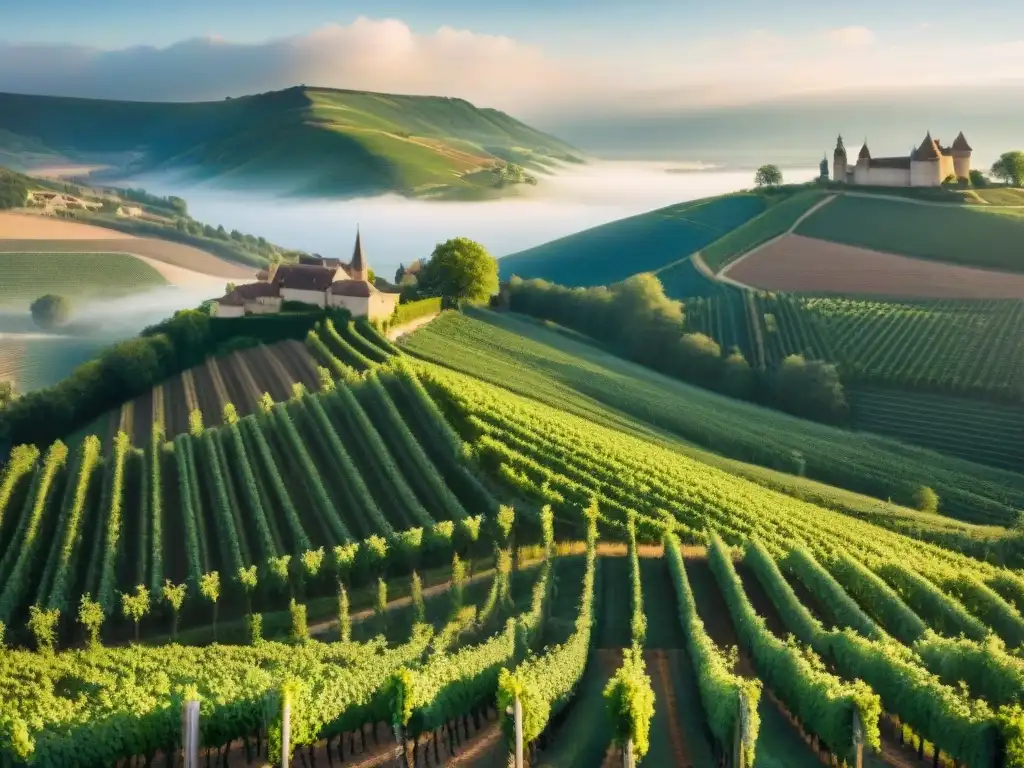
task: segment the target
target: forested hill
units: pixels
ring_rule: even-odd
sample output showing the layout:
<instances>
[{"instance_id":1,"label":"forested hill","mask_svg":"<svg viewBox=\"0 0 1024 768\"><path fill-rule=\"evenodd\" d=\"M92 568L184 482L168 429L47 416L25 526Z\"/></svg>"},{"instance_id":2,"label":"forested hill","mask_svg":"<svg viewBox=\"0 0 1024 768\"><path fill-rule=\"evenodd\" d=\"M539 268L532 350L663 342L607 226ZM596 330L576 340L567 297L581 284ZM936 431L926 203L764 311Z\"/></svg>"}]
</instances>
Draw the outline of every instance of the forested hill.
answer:
<instances>
[{"instance_id":1,"label":"forested hill","mask_svg":"<svg viewBox=\"0 0 1024 768\"><path fill-rule=\"evenodd\" d=\"M537 172L561 162L579 162L579 152L560 140L536 130L497 110L481 109L461 99L296 87L285 90L215 102L179 103L128 102L0 93L0 152L16 153L18 147L33 146L33 154L75 159L100 154L121 156L134 172L173 171L228 185L263 186L275 191L311 195L337 196L392 191L408 194L472 197L507 189L509 177L500 180L490 169L508 163Z\"/></svg>"}]
</instances>

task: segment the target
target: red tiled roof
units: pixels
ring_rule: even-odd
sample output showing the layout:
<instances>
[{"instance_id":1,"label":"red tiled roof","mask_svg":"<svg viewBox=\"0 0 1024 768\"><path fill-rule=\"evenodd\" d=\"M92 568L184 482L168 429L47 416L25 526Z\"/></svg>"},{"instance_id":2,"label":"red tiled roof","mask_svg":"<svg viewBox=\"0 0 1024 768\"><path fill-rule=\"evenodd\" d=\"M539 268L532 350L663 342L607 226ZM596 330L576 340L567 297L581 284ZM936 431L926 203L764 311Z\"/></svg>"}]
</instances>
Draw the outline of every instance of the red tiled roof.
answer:
<instances>
[{"instance_id":1,"label":"red tiled roof","mask_svg":"<svg viewBox=\"0 0 1024 768\"><path fill-rule=\"evenodd\" d=\"M932 138L929 132L920 146L917 150L913 159L920 161L933 160L940 158L940 152L936 143Z\"/></svg>"},{"instance_id":2,"label":"red tiled roof","mask_svg":"<svg viewBox=\"0 0 1024 768\"><path fill-rule=\"evenodd\" d=\"M971 147L967 141L962 131L961 131L953 142L952 147L953 150L964 151L972 151Z\"/></svg>"},{"instance_id":3,"label":"red tiled roof","mask_svg":"<svg viewBox=\"0 0 1024 768\"><path fill-rule=\"evenodd\" d=\"M264 297L275 297L279 296L279 291L278 286L265 282L258 282L249 284L237 285L234 292L249 300Z\"/></svg>"},{"instance_id":4,"label":"red tiled roof","mask_svg":"<svg viewBox=\"0 0 1024 768\"><path fill-rule=\"evenodd\" d=\"M372 287L368 282L353 280L341 280L333 283L330 287L331 294L354 297L369 297L373 291Z\"/></svg>"}]
</instances>

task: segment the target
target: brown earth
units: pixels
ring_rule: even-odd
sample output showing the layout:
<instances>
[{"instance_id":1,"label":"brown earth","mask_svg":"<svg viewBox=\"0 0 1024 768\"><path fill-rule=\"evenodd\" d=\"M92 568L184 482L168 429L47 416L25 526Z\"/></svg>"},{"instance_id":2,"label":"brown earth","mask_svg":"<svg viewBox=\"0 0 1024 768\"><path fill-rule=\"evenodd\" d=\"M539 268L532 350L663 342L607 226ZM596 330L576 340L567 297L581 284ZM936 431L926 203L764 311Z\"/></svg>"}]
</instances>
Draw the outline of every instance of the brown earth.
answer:
<instances>
[{"instance_id":1,"label":"brown earth","mask_svg":"<svg viewBox=\"0 0 1024 768\"><path fill-rule=\"evenodd\" d=\"M19 240L128 240L135 239L132 235L92 225L59 219L52 216L4 212L0 214L0 238Z\"/></svg>"},{"instance_id":2,"label":"brown earth","mask_svg":"<svg viewBox=\"0 0 1024 768\"><path fill-rule=\"evenodd\" d=\"M748 286L767 290L814 293L859 294L907 298L1024 299L1024 274L1015 274L947 264L869 250L797 235L786 235L724 270L723 274L732 280Z\"/></svg>"}]
</instances>

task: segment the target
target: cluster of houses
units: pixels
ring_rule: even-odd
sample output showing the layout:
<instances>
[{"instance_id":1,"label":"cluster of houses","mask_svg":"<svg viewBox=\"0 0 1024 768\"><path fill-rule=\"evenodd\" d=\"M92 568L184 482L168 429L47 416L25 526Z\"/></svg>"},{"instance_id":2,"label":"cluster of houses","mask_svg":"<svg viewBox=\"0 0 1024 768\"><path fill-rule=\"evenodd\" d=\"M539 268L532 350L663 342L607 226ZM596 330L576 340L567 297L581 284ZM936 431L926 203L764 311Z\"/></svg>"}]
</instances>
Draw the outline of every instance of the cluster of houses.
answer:
<instances>
[{"instance_id":1,"label":"cluster of houses","mask_svg":"<svg viewBox=\"0 0 1024 768\"><path fill-rule=\"evenodd\" d=\"M101 209L103 203L85 200L70 194L44 190L35 190L28 193L26 205L33 208L41 208L44 212L49 213L66 210L84 210L95 211ZM142 209L138 206L121 204L116 211L117 215L130 218L134 218L142 215Z\"/></svg>"},{"instance_id":2,"label":"cluster of houses","mask_svg":"<svg viewBox=\"0 0 1024 768\"><path fill-rule=\"evenodd\" d=\"M280 313L284 302L298 302L322 308L345 309L354 317L366 317L371 320L386 319L392 315L398 303L400 294L380 291L369 280L369 267L362 250L360 234L357 230L352 259L347 264L338 259L315 256L301 256L298 264L278 264L257 273L257 282L237 286L212 304L212 315L219 317L239 317L249 314Z\"/></svg>"}]
</instances>

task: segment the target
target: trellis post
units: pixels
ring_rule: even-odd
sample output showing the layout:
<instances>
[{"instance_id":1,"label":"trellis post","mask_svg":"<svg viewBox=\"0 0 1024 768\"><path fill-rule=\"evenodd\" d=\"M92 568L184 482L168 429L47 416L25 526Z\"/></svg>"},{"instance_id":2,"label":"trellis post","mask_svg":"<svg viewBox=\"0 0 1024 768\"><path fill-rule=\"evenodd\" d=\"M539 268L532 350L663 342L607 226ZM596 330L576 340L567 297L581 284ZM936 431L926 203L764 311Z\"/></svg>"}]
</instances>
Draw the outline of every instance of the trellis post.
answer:
<instances>
[{"instance_id":1,"label":"trellis post","mask_svg":"<svg viewBox=\"0 0 1024 768\"><path fill-rule=\"evenodd\" d=\"M853 718L853 738L855 753L855 768L863 768L863 757L864 735L862 722L858 711L854 709Z\"/></svg>"},{"instance_id":2,"label":"trellis post","mask_svg":"<svg viewBox=\"0 0 1024 768\"><path fill-rule=\"evenodd\" d=\"M190 699L185 701L182 711L182 744L184 768L199 768L199 701Z\"/></svg>"},{"instance_id":3,"label":"trellis post","mask_svg":"<svg viewBox=\"0 0 1024 768\"><path fill-rule=\"evenodd\" d=\"M631 737L627 741L624 747L623 754L623 768L635 768L633 741Z\"/></svg>"},{"instance_id":4,"label":"trellis post","mask_svg":"<svg viewBox=\"0 0 1024 768\"><path fill-rule=\"evenodd\" d=\"M510 761L509 768L524 768L523 742L522 721L522 708L520 700L517 694L512 705L506 709L506 714L513 717L514 725L514 746L513 751L510 755Z\"/></svg>"},{"instance_id":5,"label":"trellis post","mask_svg":"<svg viewBox=\"0 0 1024 768\"><path fill-rule=\"evenodd\" d=\"M282 708L281 737L281 764L282 768L289 768L290 760L290 724L291 704L289 697L285 697Z\"/></svg>"}]
</instances>

